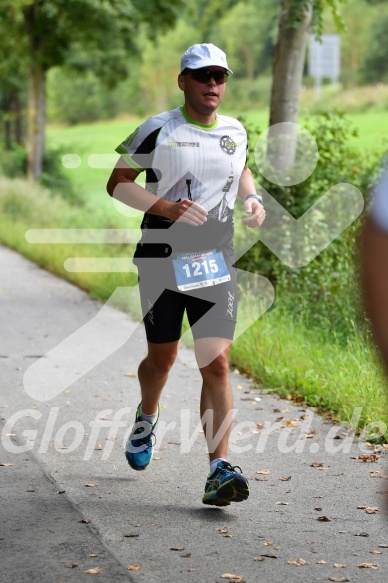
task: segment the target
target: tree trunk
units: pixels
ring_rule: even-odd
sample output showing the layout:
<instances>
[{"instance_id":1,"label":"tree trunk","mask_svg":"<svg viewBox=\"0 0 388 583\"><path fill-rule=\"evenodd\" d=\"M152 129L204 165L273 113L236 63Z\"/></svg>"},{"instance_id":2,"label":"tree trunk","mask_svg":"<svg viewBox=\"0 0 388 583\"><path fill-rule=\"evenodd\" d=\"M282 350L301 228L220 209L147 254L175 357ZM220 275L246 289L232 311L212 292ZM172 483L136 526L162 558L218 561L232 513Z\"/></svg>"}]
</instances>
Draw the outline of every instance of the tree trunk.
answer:
<instances>
[{"instance_id":1,"label":"tree trunk","mask_svg":"<svg viewBox=\"0 0 388 583\"><path fill-rule=\"evenodd\" d=\"M29 75L29 94L28 117L28 178L34 180L39 179L42 173L43 157L45 149L45 133L46 111L45 89L46 73L41 63L36 58L36 61L32 54Z\"/></svg>"},{"instance_id":2,"label":"tree trunk","mask_svg":"<svg viewBox=\"0 0 388 583\"><path fill-rule=\"evenodd\" d=\"M23 108L22 101L19 93L15 97L15 140L18 145L24 146L24 135L23 114Z\"/></svg>"},{"instance_id":3,"label":"tree trunk","mask_svg":"<svg viewBox=\"0 0 388 583\"><path fill-rule=\"evenodd\" d=\"M296 0L282 0L277 44L274 52L273 69L273 78L270 108L270 126L286 122L297 123L299 106L299 100L308 35L312 19L312 0L307 1L298 23L291 27L290 22L295 18ZM276 142L276 154L271 148L271 162L275 161L275 166L281 166L282 171L293 164L296 151L296 126L288 125L287 139ZM271 138L271 129L268 134Z\"/></svg>"}]
</instances>

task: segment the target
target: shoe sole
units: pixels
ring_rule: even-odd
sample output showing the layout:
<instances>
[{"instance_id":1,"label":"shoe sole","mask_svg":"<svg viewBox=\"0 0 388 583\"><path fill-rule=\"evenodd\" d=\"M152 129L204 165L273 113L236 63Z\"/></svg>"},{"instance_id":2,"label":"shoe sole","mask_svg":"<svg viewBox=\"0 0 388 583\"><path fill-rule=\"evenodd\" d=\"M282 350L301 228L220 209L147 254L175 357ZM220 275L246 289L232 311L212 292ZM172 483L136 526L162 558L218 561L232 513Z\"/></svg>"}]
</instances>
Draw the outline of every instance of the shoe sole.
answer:
<instances>
[{"instance_id":1,"label":"shoe sole","mask_svg":"<svg viewBox=\"0 0 388 583\"><path fill-rule=\"evenodd\" d=\"M205 494L202 500L204 504L218 506L226 506L233 502L240 502L246 500L249 495L249 488L247 482L239 478L232 478L230 481L219 487L216 493L217 498L209 498L215 493Z\"/></svg>"}]
</instances>

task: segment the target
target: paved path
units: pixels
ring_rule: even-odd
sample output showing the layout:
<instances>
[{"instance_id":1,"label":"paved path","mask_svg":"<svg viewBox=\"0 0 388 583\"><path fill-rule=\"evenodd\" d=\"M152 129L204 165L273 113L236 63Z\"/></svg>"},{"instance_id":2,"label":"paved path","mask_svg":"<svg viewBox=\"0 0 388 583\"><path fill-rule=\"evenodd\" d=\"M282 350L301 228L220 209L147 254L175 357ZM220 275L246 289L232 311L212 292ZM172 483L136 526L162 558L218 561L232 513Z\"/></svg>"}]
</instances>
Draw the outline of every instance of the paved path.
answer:
<instances>
[{"instance_id":1,"label":"paved path","mask_svg":"<svg viewBox=\"0 0 388 583\"><path fill-rule=\"evenodd\" d=\"M385 582L388 551L387 525L382 512L382 492L388 488L382 457L373 448L362 452L357 442L352 443L345 429L324 424L318 416L277 397L259 394L244 377L232 372L236 411L230 461L241 466L250 479L251 495L246 502L223 509L205 507L200 503L208 468L204 438L198 427L200 375L191 365L193 354L185 348L174 366L163 395L156 458L146 472L134 473L125 462L122 445L140 395L135 370L146 349L143 329L129 320L127 315L90 299L84 292L46 272L8 249L0 247L1 364L0 395L2 442L0 448L0 583L34 583L143 581L149 583L170 581L203 583L229 581L220 575L235 574L234 580L255 583L334 581ZM368 456L366 463L357 457L363 454ZM100 574L85 573L96 567Z\"/></svg>"}]
</instances>

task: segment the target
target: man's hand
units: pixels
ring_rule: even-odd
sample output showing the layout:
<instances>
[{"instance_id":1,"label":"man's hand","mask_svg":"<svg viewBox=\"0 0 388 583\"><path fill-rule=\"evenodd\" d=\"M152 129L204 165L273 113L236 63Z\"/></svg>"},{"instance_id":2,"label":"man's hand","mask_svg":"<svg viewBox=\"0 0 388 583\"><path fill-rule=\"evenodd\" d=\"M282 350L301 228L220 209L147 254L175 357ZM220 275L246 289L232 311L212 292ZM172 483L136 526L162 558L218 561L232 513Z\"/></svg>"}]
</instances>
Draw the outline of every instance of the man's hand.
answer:
<instances>
[{"instance_id":1,"label":"man's hand","mask_svg":"<svg viewBox=\"0 0 388 583\"><path fill-rule=\"evenodd\" d=\"M168 218L175 222L183 222L195 226L199 226L205 223L207 220L208 211L203 207L197 203L189 200L184 200L178 203L171 203L171 204L165 214Z\"/></svg>"},{"instance_id":2,"label":"man's hand","mask_svg":"<svg viewBox=\"0 0 388 583\"><path fill-rule=\"evenodd\" d=\"M244 203L244 208L247 213L251 215L250 217L243 219L243 223L247 226L252 228L256 228L260 226L264 222L266 214L264 208L260 202L256 199L252 197L247 199Z\"/></svg>"}]
</instances>

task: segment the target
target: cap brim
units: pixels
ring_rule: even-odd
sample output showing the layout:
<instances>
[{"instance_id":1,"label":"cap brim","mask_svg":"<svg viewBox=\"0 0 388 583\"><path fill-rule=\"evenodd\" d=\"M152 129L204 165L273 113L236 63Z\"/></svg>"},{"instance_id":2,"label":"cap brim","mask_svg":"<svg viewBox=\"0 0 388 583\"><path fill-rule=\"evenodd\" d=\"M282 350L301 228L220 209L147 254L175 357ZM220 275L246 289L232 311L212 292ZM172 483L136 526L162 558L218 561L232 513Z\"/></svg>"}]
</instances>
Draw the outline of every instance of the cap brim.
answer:
<instances>
[{"instance_id":1,"label":"cap brim","mask_svg":"<svg viewBox=\"0 0 388 583\"><path fill-rule=\"evenodd\" d=\"M214 62L215 61L210 59L208 60L204 59L195 65L185 67L193 70L212 66L218 66L225 69L233 75L233 71L222 63ZM181 71L184 70L183 68Z\"/></svg>"}]
</instances>

